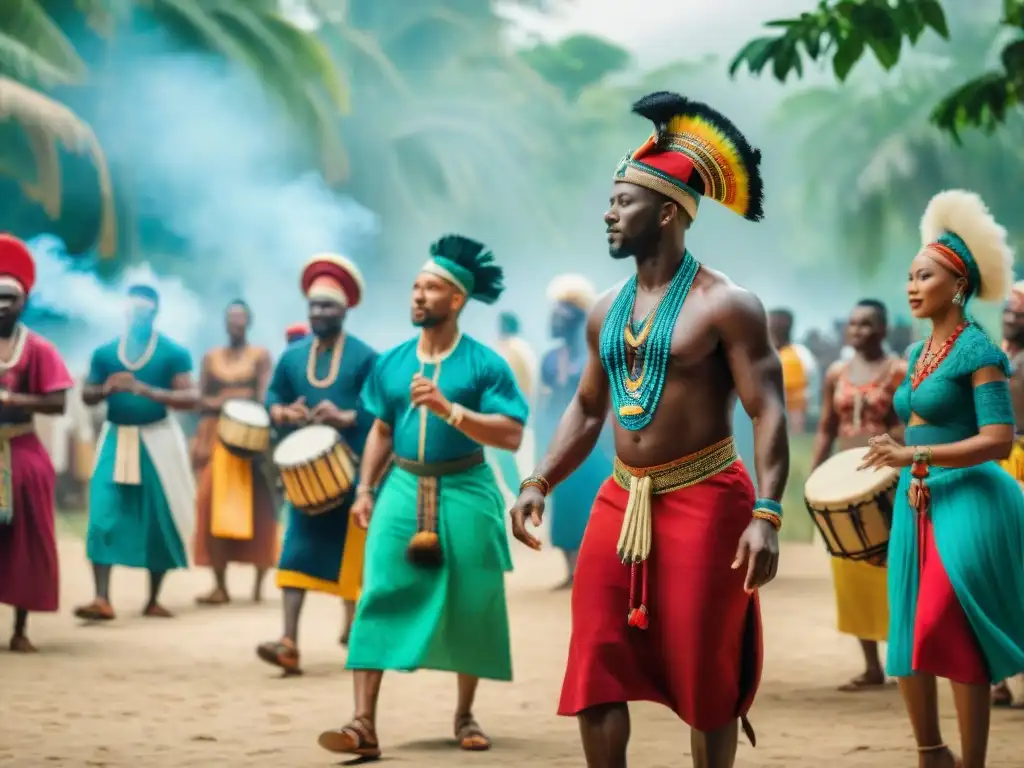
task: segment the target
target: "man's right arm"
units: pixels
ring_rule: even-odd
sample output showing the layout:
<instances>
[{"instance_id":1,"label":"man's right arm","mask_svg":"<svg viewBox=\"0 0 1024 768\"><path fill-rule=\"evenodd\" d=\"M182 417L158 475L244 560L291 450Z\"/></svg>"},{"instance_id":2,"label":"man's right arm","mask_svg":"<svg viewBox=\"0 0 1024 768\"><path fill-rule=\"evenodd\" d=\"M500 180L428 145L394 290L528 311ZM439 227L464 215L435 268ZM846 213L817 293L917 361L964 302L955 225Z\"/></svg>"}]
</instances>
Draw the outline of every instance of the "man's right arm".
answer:
<instances>
[{"instance_id":1,"label":"man's right arm","mask_svg":"<svg viewBox=\"0 0 1024 768\"><path fill-rule=\"evenodd\" d=\"M391 427L381 419L375 419L367 438L361 460L359 493L373 493L379 484L392 454L393 446L393 435Z\"/></svg>"},{"instance_id":2,"label":"man's right arm","mask_svg":"<svg viewBox=\"0 0 1024 768\"><path fill-rule=\"evenodd\" d=\"M86 406L93 407L102 402L110 393L106 385L107 377L99 349L93 353L90 363L90 369L82 390L82 400Z\"/></svg>"},{"instance_id":3,"label":"man's right arm","mask_svg":"<svg viewBox=\"0 0 1024 768\"><path fill-rule=\"evenodd\" d=\"M597 444L608 412L610 401L610 385L600 359L599 340L604 319L614 295L610 294L600 300L590 313L587 320L587 359L576 393L562 416L545 456L535 470L534 475L543 478L552 489L574 472L586 459Z\"/></svg>"}]
</instances>

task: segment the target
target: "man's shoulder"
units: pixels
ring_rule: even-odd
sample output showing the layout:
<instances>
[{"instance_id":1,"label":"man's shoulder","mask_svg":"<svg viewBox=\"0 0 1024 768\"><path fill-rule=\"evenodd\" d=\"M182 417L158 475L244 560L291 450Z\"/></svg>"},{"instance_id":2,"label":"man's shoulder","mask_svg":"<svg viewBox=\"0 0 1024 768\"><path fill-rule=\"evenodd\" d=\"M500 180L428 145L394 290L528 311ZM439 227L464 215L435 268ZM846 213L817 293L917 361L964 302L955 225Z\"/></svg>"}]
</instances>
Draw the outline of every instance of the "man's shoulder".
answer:
<instances>
[{"instance_id":1,"label":"man's shoulder","mask_svg":"<svg viewBox=\"0 0 1024 768\"><path fill-rule=\"evenodd\" d=\"M735 318L744 318L750 320L759 320L766 323L766 313L762 302L754 292L741 286L724 273L703 265L694 286L698 288L698 293L707 303L716 316L724 320Z\"/></svg>"},{"instance_id":2,"label":"man's shoulder","mask_svg":"<svg viewBox=\"0 0 1024 768\"><path fill-rule=\"evenodd\" d=\"M191 354L186 346L176 341L165 333L159 332L158 335L158 344L164 348L168 352L179 354Z\"/></svg>"},{"instance_id":3,"label":"man's shoulder","mask_svg":"<svg viewBox=\"0 0 1024 768\"><path fill-rule=\"evenodd\" d=\"M415 355L415 349L418 342L418 337L413 337L390 347L376 355L377 366L382 367L403 359L407 355L411 352Z\"/></svg>"},{"instance_id":4,"label":"man's shoulder","mask_svg":"<svg viewBox=\"0 0 1024 768\"><path fill-rule=\"evenodd\" d=\"M116 355L119 343L120 343L120 337L116 337L103 343L96 347L93 353L93 357L98 358L103 358L112 355Z\"/></svg>"}]
</instances>

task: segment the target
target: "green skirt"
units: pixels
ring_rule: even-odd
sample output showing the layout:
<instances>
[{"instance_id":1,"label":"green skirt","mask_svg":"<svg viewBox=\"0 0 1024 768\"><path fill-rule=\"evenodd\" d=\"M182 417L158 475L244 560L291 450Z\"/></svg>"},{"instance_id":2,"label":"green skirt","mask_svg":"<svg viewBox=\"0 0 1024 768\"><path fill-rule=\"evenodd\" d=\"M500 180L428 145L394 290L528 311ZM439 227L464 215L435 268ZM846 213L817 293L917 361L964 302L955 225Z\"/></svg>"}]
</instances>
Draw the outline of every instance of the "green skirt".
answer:
<instances>
[{"instance_id":1,"label":"green skirt","mask_svg":"<svg viewBox=\"0 0 1024 768\"><path fill-rule=\"evenodd\" d=\"M378 497L366 541L364 583L351 634L347 666L353 669L413 671L419 669L447 671L508 682L512 677L509 631L504 574L512 568L504 518L503 502L490 466L483 464L468 471L439 478L439 535L443 552L443 564L437 568L414 567L406 558L407 547L416 530L417 477L394 466Z\"/></svg>"}]
</instances>

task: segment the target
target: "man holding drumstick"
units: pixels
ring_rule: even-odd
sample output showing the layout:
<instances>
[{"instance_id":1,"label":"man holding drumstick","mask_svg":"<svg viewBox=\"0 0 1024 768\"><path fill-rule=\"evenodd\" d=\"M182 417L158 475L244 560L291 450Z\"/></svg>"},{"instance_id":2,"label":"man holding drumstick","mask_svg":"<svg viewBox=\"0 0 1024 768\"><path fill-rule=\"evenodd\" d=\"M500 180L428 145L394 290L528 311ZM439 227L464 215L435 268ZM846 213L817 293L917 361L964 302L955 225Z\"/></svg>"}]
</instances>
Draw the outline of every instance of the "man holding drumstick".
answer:
<instances>
[{"instance_id":1,"label":"man holding drumstick","mask_svg":"<svg viewBox=\"0 0 1024 768\"><path fill-rule=\"evenodd\" d=\"M277 363L267 393L267 404L272 422L284 433L309 424L323 424L335 428L356 456L361 456L373 418L360 405L359 393L375 362L376 354L366 343L342 330L347 311L359 305L363 292L363 278L354 263L340 255L324 254L310 258L302 272L301 287L307 299L312 336L290 344ZM351 523L350 507L354 497L350 492L335 509L311 517L287 504L288 519L276 581L283 593L284 631L280 639L259 644L256 652L261 659L293 675L301 672L297 644L298 624L306 592L312 590L338 596L346 602L347 619L350 623L362 584L364 531Z\"/></svg>"}]
</instances>

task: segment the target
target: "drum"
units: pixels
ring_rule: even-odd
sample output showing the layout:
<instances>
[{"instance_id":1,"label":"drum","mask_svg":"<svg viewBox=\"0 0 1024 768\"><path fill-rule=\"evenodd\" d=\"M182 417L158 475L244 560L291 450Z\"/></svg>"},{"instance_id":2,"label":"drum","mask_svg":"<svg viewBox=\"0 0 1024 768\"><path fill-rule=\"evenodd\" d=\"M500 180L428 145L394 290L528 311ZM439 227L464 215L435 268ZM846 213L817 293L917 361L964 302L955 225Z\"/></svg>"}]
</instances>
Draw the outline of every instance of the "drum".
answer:
<instances>
[{"instance_id":1,"label":"drum","mask_svg":"<svg viewBox=\"0 0 1024 768\"><path fill-rule=\"evenodd\" d=\"M352 487L357 472L357 459L335 430L327 425L312 425L300 429L284 438L278 445L273 454L273 460L280 472L286 498L291 504L304 513L312 515L321 514L338 506Z\"/></svg>"},{"instance_id":2,"label":"drum","mask_svg":"<svg viewBox=\"0 0 1024 768\"><path fill-rule=\"evenodd\" d=\"M858 470L868 452L868 448L853 448L834 455L812 472L805 485L805 503L832 556L884 565L890 533L894 495L899 478L899 471L892 468Z\"/></svg>"},{"instance_id":3,"label":"drum","mask_svg":"<svg viewBox=\"0 0 1024 768\"><path fill-rule=\"evenodd\" d=\"M258 402L240 399L230 399L225 402L221 410L217 428L219 439L230 452L244 458L250 458L268 451L270 440L270 420L267 410Z\"/></svg>"}]
</instances>

